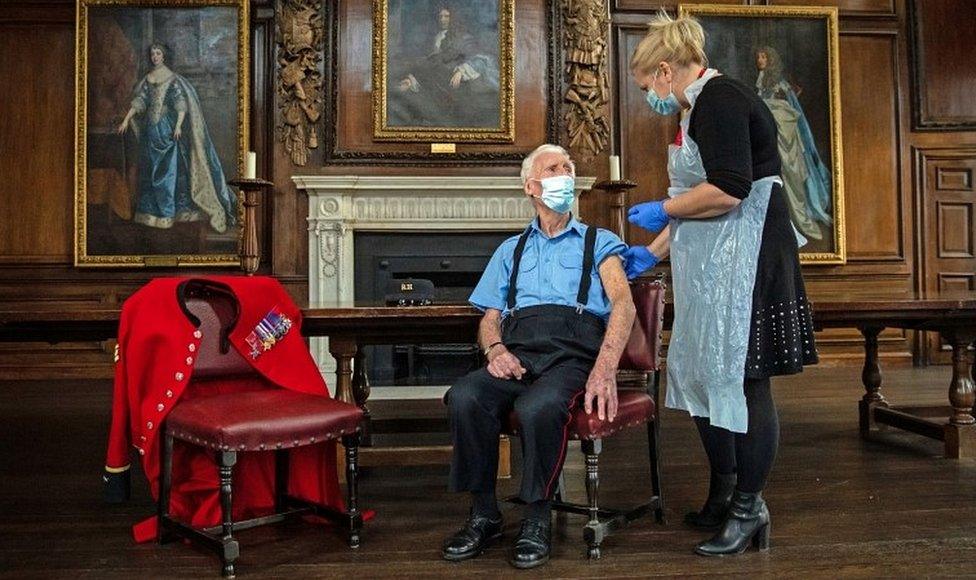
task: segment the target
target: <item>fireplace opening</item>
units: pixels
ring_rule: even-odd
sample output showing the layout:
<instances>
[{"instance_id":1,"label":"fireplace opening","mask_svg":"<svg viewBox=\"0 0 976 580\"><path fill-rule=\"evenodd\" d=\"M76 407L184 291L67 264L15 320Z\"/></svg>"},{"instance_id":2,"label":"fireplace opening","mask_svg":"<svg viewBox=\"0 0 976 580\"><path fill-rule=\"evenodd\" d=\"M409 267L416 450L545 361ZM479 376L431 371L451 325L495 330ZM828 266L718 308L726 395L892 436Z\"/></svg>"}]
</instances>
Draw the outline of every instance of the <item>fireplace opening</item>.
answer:
<instances>
[{"instance_id":1,"label":"fireplace opening","mask_svg":"<svg viewBox=\"0 0 976 580\"><path fill-rule=\"evenodd\" d=\"M433 304L465 304L496 248L506 239L519 232L489 232L408 233L404 232L356 232L354 237L355 257L355 300L360 301L383 302L390 280L415 277L430 280L434 283ZM449 386L459 377L477 368L481 363L478 344L457 344L377 345L364 347L370 384L374 386Z\"/></svg>"}]
</instances>

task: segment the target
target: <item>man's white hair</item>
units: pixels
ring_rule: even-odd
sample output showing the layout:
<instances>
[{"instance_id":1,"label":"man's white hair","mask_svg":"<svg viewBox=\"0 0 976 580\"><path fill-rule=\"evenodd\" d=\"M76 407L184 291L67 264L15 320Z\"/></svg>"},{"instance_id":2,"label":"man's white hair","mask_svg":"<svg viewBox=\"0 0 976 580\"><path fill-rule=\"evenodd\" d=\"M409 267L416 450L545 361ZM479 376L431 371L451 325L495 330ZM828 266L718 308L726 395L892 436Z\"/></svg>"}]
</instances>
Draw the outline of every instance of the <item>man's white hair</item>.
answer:
<instances>
[{"instance_id":1,"label":"man's white hair","mask_svg":"<svg viewBox=\"0 0 976 580\"><path fill-rule=\"evenodd\" d=\"M528 182L536 161L539 156L546 153L557 153L565 156L569 158L569 154L567 150L558 145L548 143L539 146L525 157L522 163L520 176L523 186ZM575 176L575 165L570 157L570 165L574 176Z\"/></svg>"}]
</instances>

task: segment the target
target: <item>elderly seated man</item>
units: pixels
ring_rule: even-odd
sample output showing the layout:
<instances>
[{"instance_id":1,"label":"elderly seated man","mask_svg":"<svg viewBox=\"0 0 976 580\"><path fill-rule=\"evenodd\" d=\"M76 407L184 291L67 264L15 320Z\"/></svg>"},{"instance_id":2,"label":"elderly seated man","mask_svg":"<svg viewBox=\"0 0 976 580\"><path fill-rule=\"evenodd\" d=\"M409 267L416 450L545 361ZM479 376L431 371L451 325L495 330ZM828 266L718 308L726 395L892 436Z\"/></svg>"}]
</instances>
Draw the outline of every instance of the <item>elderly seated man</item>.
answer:
<instances>
[{"instance_id":1,"label":"elderly seated man","mask_svg":"<svg viewBox=\"0 0 976 580\"><path fill-rule=\"evenodd\" d=\"M495 495L499 435L502 422L513 407L519 418L523 463L520 498L527 504L511 561L516 568L532 568L549 560L551 502L566 453L568 424L572 411L582 396L585 411L613 421L617 408L615 372L632 327L635 309L620 255L627 247L614 233L579 223L570 213L575 193L573 162L561 146L541 145L523 160L521 172L523 187L538 215L522 232L499 245L469 300L485 313L479 326L479 341L488 360L487 366L458 379L445 396L450 412L454 452L450 476L451 490L470 492L473 505L464 526L444 542L443 557L452 562L476 557L502 534L502 521Z\"/></svg>"}]
</instances>

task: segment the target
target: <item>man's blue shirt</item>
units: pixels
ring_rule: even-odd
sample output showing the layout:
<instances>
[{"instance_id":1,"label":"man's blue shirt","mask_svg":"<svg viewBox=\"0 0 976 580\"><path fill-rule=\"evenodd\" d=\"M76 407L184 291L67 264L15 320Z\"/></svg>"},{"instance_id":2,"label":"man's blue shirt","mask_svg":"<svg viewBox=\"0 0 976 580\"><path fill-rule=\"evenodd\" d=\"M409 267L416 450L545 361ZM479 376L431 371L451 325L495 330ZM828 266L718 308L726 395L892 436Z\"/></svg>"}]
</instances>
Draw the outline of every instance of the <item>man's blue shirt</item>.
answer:
<instances>
[{"instance_id":1,"label":"man's blue shirt","mask_svg":"<svg viewBox=\"0 0 976 580\"><path fill-rule=\"evenodd\" d=\"M551 238L540 229L537 218L533 220L520 264L517 282L516 308L547 304L576 306L584 252L584 238L587 227L572 216L565 229ZM515 248L519 235L507 239L497 248L469 300L472 305L483 311L489 308L501 310L504 316L508 314L507 297ZM590 274L592 280L586 310L607 320L612 307L599 277L599 265L609 256L622 254L627 247L615 234L603 229L597 229L593 268Z\"/></svg>"}]
</instances>

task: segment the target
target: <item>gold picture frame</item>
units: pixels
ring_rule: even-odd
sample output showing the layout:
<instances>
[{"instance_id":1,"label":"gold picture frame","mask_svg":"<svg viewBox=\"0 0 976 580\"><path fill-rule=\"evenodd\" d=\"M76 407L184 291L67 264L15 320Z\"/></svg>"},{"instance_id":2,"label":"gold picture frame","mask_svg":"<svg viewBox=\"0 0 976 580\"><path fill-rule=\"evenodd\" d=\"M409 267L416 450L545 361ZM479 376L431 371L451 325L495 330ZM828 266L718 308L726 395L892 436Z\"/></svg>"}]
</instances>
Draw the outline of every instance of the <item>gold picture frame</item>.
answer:
<instances>
[{"instance_id":1,"label":"gold picture frame","mask_svg":"<svg viewBox=\"0 0 976 580\"><path fill-rule=\"evenodd\" d=\"M514 0L456 0L449 9L443 3L425 0L373 0L372 78L373 136L374 141L453 143L459 142L510 143L515 141L514 76ZM465 19L473 19L478 26L464 26Z\"/></svg>"},{"instance_id":2,"label":"gold picture frame","mask_svg":"<svg viewBox=\"0 0 976 580\"><path fill-rule=\"evenodd\" d=\"M74 265L84 267L238 266L244 213L240 197L226 183L242 175L249 142L249 61L250 39L249 0L78 0L76 37L75 212Z\"/></svg>"},{"instance_id":3,"label":"gold picture frame","mask_svg":"<svg viewBox=\"0 0 976 580\"><path fill-rule=\"evenodd\" d=\"M777 120L783 166L782 176L794 227L809 240L799 253L803 264L846 264L846 248L839 59L838 11L836 7L751 6L680 4L678 14L695 16L701 23L706 33L706 52L713 67L755 87ZM803 47L803 51L789 52L793 47Z\"/></svg>"}]
</instances>

